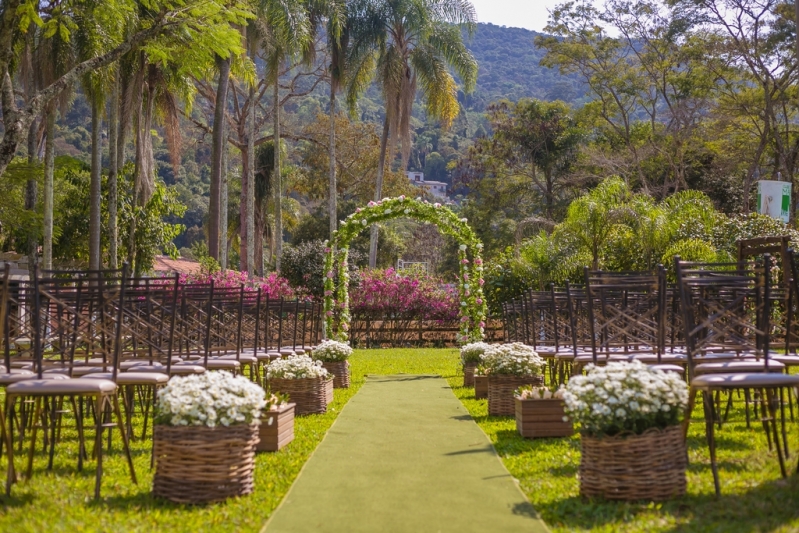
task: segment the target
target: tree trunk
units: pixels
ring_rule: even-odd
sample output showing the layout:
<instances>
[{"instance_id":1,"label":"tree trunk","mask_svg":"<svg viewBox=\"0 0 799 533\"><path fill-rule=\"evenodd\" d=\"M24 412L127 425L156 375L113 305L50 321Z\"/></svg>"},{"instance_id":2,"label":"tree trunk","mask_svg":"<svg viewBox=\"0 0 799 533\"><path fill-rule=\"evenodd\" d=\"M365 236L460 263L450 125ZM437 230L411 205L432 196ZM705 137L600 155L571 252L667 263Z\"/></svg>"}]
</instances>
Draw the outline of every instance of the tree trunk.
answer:
<instances>
[{"instance_id":1,"label":"tree trunk","mask_svg":"<svg viewBox=\"0 0 799 533\"><path fill-rule=\"evenodd\" d=\"M282 183L280 153L280 111L279 88L279 78L276 78L274 89L274 170L273 177L275 189L275 250L274 254L275 264L275 269L279 274L282 252L283 231L282 226Z\"/></svg>"},{"instance_id":2,"label":"tree trunk","mask_svg":"<svg viewBox=\"0 0 799 533\"><path fill-rule=\"evenodd\" d=\"M209 255L215 259L219 260L220 235L220 216L222 168L222 151L224 147L224 126L231 61L230 55L228 58L218 58L219 77L214 110L214 121L212 135L212 157L210 183L209 219L208 243Z\"/></svg>"},{"instance_id":3,"label":"tree trunk","mask_svg":"<svg viewBox=\"0 0 799 533\"><path fill-rule=\"evenodd\" d=\"M249 155L249 145L241 150L241 188L240 211L239 225L240 245L239 251L240 255L240 261L239 270L243 272L250 272L250 251L252 247L249 241L248 227L250 186L253 180ZM249 144L247 140L248 133L245 133L245 144Z\"/></svg>"},{"instance_id":4,"label":"tree trunk","mask_svg":"<svg viewBox=\"0 0 799 533\"><path fill-rule=\"evenodd\" d=\"M44 225L43 232L43 268L50 271L53 267L52 258L53 230L53 200L54 178L54 140L56 111L54 106L50 106L46 115L45 165L44 172L44 189L43 206L44 214L43 221Z\"/></svg>"},{"instance_id":5,"label":"tree trunk","mask_svg":"<svg viewBox=\"0 0 799 533\"><path fill-rule=\"evenodd\" d=\"M242 184L242 195L246 189L246 197L242 201L242 207L246 206L245 216L241 223L246 236L242 240L242 245L247 247L242 254L242 261L246 257L246 270L252 276L255 270L254 258L256 253L255 242L255 129L255 86L250 86L248 100L250 106L246 119L246 142L247 146L245 172L247 182Z\"/></svg>"},{"instance_id":6,"label":"tree trunk","mask_svg":"<svg viewBox=\"0 0 799 533\"><path fill-rule=\"evenodd\" d=\"M220 237L219 262L220 266L223 271L227 269L228 258L227 251L228 215L228 164L227 129L225 129L224 139L222 153L222 166L220 194Z\"/></svg>"},{"instance_id":7,"label":"tree trunk","mask_svg":"<svg viewBox=\"0 0 799 533\"><path fill-rule=\"evenodd\" d=\"M337 226L337 194L336 171L336 139L335 135L336 129L336 93L334 84L331 80L330 105L330 120L329 143L329 207L330 241L332 243Z\"/></svg>"},{"instance_id":8,"label":"tree trunk","mask_svg":"<svg viewBox=\"0 0 799 533\"><path fill-rule=\"evenodd\" d=\"M101 197L101 161L100 154L101 148L100 134L101 120L100 100L99 96L92 96L91 101L92 124L91 141L90 207L89 224L89 270L100 270Z\"/></svg>"},{"instance_id":9,"label":"tree trunk","mask_svg":"<svg viewBox=\"0 0 799 533\"><path fill-rule=\"evenodd\" d=\"M29 125L28 132L27 144L29 171L29 177L26 184L25 205L25 209L31 212L35 212L37 200L37 187L36 170L34 166L38 161L36 150L37 121L33 120ZM29 229L27 238L26 249L28 260L29 275L31 280L35 277L37 258L37 247L36 228L33 224Z\"/></svg>"},{"instance_id":10,"label":"tree trunk","mask_svg":"<svg viewBox=\"0 0 799 533\"><path fill-rule=\"evenodd\" d=\"M381 137L380 152L380 157L378 164L374 201L379 201L382 197L382 189L387 147L389 132L389 127L388 118L385 118ZM371 227L369 258L369 268L375 268L376 264L378 241L378 225L374 223Z\"/></svg>"},{"instance_id":11,"label":"tree trunk","mask_svg":"<svg viewBox=\"0 0 799 533\"><path fill-rule=\"evenodd\" d=\"M121 140L119 120L120 82L118 73L113 86L110 103L108 128L109 134L109 147L108 202L109 267L113 269L118 268L118 230L117 226L118 208L118 176L120 164L118 160L120 151L118 145Z\"/></svg>"}]
</instances>

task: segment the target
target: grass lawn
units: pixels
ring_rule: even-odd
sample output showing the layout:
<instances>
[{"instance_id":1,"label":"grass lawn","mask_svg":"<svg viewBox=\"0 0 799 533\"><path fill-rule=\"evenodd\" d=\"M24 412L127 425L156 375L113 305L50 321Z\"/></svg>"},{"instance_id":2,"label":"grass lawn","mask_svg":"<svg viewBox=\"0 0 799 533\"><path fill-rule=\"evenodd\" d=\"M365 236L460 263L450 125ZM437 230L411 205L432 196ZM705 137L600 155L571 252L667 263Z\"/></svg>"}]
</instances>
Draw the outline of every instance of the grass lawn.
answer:
<instances>
[{"instance_id":1,"label":"grass lawn","mask_svg":"<svg viewBox=\"0 0 799 533\"><path fill-rule=\"evenodd\" d=\"M272 513L345 404L363 384L365 374L436 373L447 378L454 391L496 447L505 464L550 527L555 531L591 530L596 531L799 531L799 476L793 475L786 481L781 481L775 454L768 452L762 428L746 430L742 411L731 414L733 420L718 435L718 449L723 492L721 500L714 497L700 412L695 413L688 444L691 463L688 476L688 496L665 504L586 503L579 498L576 475L579 458L579 438L529 441L518 437L513 419L487 416L487 400L473 400L473 390L461 387L457 350L357 350L352 359L352 388L335 391L335 400L327 414L297 417L294 442L279 452L258 454L254 495L220 504L194 507L172 504L151 498L150 441L133 443L139 485L131 484L118 440L104 462L103 499L93 502L93 461L80 473L75 472L77 444L66 431L57 449L54 472L45 472L46 458L39 452L33 479L15 485L10 498L0 495L0 531L146 531L161 530L173 532L222 531L258 531ZM799 452L799 431L796 424L789 424L791 452ZM788 464L796 469L795 453ZM23 459L18 457L17 468L23 467Z\"/></svg>"}]
</instances>

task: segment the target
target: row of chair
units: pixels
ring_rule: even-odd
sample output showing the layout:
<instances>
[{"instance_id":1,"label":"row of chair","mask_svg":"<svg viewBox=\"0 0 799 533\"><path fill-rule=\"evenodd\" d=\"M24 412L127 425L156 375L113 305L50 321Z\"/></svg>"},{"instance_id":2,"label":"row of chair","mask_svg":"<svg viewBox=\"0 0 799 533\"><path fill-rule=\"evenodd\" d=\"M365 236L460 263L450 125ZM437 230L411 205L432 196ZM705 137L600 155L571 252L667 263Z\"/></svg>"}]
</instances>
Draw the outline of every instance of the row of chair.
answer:
<instances>
[{"instance_id":1,"label":"row of chair","mask_svg":"<svg viewBox=\"0 0 799 533\"><path fill-rule=\"evenodd\" d=\"M2 445L8 456L7 492L17 477L14 467L14 448L30 432L27 476L31 476L38 429L44 429L50 469L64 413L72 412L79 443L78 468L82 468L86 453L84 429L94 426L95 442L93 454L97 459L95 497L99 497L102 472L102 436L104 429L119 428L133 481L135 476L128 440L135 437L133 425L134 414L142 414L141 438L145 437L156 391L175 375L190 375L218 369L247 374L257 382L262 382L263 366L274 359L312 350L321 338L321 306L315 302L269 298L260 287L219 287L212 283L179 284L178 277L164 279L130 278L125 267L120 270L69 272L56 271L38 272L31 282L12 282L5 269L0 306L0 326L4 361L0 373L0 387L5 389L5 407L0 413L2 425Z\"/></svg>"},{"instance_id":2,"label":"row of chair","mask_svg":"<svg viewBox=\"0 0 799 533\"><path fill-rule=\"evenodd\" d=\"M522 342L533 346L548 362L550 381L563 384L573 373L580 373L587 363L604 364L610 361L639 360L660 369L684 374L690 386L690 404L686 419L685 432L698 392L703 393L705 421L716 492L720 491L716 462L714 424L721 421L721 394L727 395L727 413L733 400L733 391L742 391L746 400L746 417L749 424L749 405L754 393L771 446L776 448L783 476L787 474L784 459L788 455L785 419L785 405L793 412L791 396L799 385L799 375L789 373L790 368L799 366L799 334L796 317L799 298L799 272L796 255L788 251L790 272L776 268L772 257L767 253L760 260L729 263L695 263L673 258L677 283L667 284L667 274L662 266L651 272L628 272L614 273L585 269L583 286L550 287L549 291L528 291L522 297L503 304L506 340Z\"/></svg>"}]
</instances>

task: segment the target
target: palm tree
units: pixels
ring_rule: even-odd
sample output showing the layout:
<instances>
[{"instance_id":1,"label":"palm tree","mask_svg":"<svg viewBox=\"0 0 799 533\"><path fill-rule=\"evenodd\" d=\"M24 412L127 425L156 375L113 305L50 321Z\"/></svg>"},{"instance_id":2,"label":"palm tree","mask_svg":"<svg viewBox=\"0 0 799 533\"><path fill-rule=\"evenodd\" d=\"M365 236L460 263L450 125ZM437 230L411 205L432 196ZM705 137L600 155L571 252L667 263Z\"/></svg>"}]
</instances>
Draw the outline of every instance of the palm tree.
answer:
<instances>
[{"instance_id":1,"label":"palm tree","mask_svg":"<svg viewBox=\"0 0 799 533\"><path fill-rule=\"evenodd\" d=\"M385 103L385 115L381 140L381 157L378 164L375 194L375 200L381 199L386 153L393 154L397 141L402 145L402 168L406 165L411 150L410 119L417 88L421 90L427 115L440 121L444 127L449 127L459 111L456 83L449 70L453 69L463 82L465 92L471 92L475 86L477 74L477 63L464 44L461 32L463 26L471 33L476 25L476 13L468 0L356 0L353 9L353 55L364 57L369 49L377 49L377 81L381 86ZM373 269L376 262L378 229L376 225L371 228L369 264Z\"/></svg>"},{"instance_id":2,"label":"palm tree","mask_svg":"<svg viewBox=\"0 0 799 533\"><path fill-rule=\"evenodd\" d=\"M264 15L267 30L263 44L266 52L267 64L267 76L273 80L273 98L274 104L273 113L274 123L273 142L276 147L280 147L280 93L279 74L281 65L290 57L302 57L304 63L311 64L314 58L313 36L310 12L304 2L297 0L267 0ZM274 258L276 271L279 271L282 252L282 201L283 191L280 150L274 150L274 170L273 175L275 220L274 237L275 241Z\"/></svg>"}]
</instances>

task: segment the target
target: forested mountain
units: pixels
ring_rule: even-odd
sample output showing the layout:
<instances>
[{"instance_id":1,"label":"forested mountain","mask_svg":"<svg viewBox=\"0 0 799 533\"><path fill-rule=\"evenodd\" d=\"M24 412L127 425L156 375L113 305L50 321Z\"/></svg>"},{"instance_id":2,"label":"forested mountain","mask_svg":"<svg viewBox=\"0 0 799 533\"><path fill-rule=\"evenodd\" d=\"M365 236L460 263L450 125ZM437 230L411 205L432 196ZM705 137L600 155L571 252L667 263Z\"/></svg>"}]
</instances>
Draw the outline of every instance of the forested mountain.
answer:
<instances>
[{"instance_id":1,"label":"forested mountain","mask_svg":"<svg viewBox=\"0 0 799 533\"><path fill-rule=\"evenodd\" d=\"M503 99L517 101L521 98L535 98L545 100L561 100L571 103L580 102L586 91L576 78L562 75L556 70L539 65L545 51L535 48L534 40L540 33L520 28L513 28L486 23L480 23L472 39L467 41L467 46L478 62L479 72L476 91L464 98L468 109L483 112L488 104Z\"/></svg>"}]
</instances>

